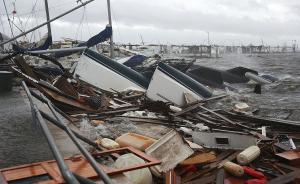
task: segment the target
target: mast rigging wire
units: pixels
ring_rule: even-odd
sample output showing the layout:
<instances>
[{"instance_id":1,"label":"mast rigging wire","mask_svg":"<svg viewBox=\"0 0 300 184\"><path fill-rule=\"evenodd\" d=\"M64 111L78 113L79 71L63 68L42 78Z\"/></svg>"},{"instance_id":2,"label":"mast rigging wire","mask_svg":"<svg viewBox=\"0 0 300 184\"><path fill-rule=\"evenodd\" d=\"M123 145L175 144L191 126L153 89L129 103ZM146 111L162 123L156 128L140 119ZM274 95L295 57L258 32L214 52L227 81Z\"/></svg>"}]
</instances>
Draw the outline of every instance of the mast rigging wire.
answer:
<instances>
[{"instance_id":1,"label":"mast rigging wire","mask_svg":"<svg viewBox=\"0 0 300 184\"><path fill-rule=\"evenodd\" d=\"M6 5L5 0L3 0L3 2L5 9L8 21L11 31L12 38L13 36L14 38L13 30L10 19L8 13Z\"/></svg>"}]
</instances>

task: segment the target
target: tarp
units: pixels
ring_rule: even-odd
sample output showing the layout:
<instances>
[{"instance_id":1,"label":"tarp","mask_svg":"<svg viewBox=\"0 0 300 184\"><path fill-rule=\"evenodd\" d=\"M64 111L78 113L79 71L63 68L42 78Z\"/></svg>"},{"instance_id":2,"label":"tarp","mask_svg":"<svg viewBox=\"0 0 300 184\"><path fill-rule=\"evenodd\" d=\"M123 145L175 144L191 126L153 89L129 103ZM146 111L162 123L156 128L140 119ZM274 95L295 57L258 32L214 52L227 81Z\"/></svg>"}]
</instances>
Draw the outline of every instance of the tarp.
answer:
<instances>
[{"instance_id":1,"label":"tarp","mask_svg":"<svg viewBox=\"0 0 300 184\"><path fill-rule=\"evenodd\" d=\"M83 43L78 44L78 47L84 46L91 47L97 44L105 41L109 39L112 35L112 27L109 25L107 25L105 29L96 35L92 37L87 41Z\"/></svg>"}]
</instances>

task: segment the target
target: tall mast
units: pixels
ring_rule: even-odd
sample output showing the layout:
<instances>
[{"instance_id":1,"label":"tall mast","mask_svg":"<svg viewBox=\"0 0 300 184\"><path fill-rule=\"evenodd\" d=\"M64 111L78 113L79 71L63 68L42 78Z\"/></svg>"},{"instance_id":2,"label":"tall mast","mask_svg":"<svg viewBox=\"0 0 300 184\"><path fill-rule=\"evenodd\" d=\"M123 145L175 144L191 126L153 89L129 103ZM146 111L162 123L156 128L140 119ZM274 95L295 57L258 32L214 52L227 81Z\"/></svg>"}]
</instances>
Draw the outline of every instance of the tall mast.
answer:
<instances>
[{"instance_id":1,"label":"tall mast","mask_svg":"<svg viewBox=\"0 0 300 184\"><path fill-rule=\"evenodd\" d=\"M109 25L112 27L111 13L110 4L110 0L107 0L107 4L108 14ZM114 57L114 53L113 38L113 32L110 39L110 57L112 58Z\"/></svg>"},{"instance_id":2,"label":"tall mast","mask_svg":"<svg viewBox=\"0 0 300 184\"><path fill-rule=\"evenodd\" d=\"M52 42L52 35L51 30L50 19L48 5L48 0L44 0L45 6L46 16L48 24L47 22L48 36L49 37L50 35L51 39L51 44Z\"/></svg>"}]
</instances>

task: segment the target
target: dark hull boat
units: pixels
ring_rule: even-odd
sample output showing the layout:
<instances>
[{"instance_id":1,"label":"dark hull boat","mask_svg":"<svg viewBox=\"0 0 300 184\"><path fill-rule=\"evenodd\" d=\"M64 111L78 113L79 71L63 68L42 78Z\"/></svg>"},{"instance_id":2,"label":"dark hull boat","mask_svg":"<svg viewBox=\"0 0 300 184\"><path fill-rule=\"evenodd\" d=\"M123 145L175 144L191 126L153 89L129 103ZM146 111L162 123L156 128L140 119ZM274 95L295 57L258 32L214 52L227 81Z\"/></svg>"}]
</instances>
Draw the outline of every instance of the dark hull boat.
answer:
<instances>
[{"instance_id":1,"label":"dark hull boat","mask_svg":"<svg viewBox=\"0 0 300 184\"><path fill-rule=\"evenodd\" d=\"M269 79L263 76L258 76L258 72L254 70L242 67L238 67L227 70L220 70L213 68L203 66L199 66L195 68L187 71L186 74L201 83L215 88L223 88L227 87L227 84L243 83L247 83L251 80L255 80L254 81L261 84L270 83Z\"/></svg>"}]
</instances>

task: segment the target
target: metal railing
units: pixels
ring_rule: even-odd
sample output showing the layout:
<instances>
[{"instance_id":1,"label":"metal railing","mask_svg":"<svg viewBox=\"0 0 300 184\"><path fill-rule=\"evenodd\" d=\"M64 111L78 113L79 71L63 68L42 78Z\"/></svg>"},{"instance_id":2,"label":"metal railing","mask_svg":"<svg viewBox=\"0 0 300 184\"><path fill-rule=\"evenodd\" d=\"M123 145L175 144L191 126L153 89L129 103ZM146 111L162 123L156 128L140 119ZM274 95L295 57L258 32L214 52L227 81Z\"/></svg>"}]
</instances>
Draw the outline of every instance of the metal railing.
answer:
<instances>
[{"instance_id":1,"label":"metal railing","mask_svg":"<svg viewBox=\"0 0 300 184\"><path fill-rule=\"evenodd\" d=\"M24 81L22 83L30 102L31 107L33 111L33 115L36 119L41 127L51 150L59 167L61 173L66 182L69 183L79 184L78 180L80 180L80 183L92 183L94 182L82 177L80 177L70 171L68 167L64 162L64 160L58 149L56 143L55 145L54 139L43 117L51 122L55 125L63 130L70 138L74 143L79 150L91 165L98 175L103 182L107 184L112 184L114 183L110 178L99 166L99 165L92 155L85 149L83 145L79 142L78 138L91 145L95 147L95 143L86 138L69 128L65 123L59 116L57 109L47 98L42 95L39 95L29 89ZM46 104L49 108L55 118L53 118L45 113L39 110L36 105L33 101L33 95L37 99Z\"/></svg>"}]
</instances>

